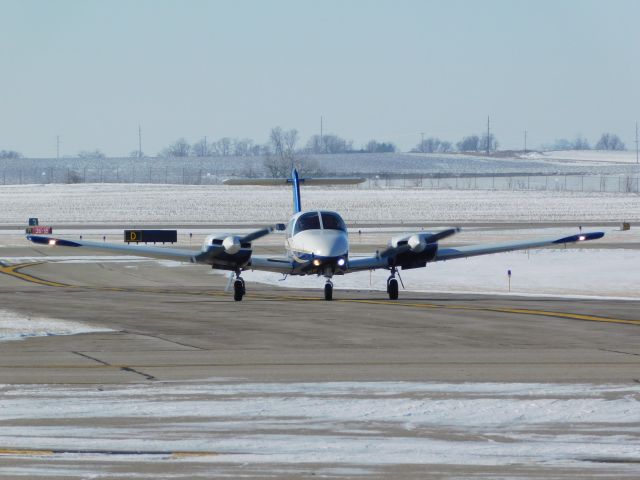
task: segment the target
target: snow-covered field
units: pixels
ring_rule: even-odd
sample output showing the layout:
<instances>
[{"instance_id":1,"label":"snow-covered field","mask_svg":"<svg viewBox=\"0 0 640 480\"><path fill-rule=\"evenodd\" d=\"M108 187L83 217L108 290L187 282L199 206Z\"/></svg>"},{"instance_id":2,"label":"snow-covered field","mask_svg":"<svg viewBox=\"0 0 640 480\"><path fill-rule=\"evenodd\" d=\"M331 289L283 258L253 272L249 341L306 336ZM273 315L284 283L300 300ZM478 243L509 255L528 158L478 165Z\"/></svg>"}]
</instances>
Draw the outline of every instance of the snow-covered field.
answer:
<instances>
[{"instance_id":1,"label":"snow-covered field","mask_svg":"<svg viewBox=\"0 0 640 480\"><path fill-rule=\"evenodd\" d=\"M0 204L4 205L0 224L25 225L28 217L38 217L44 225L69 224L160 224L169 225L231 223L262 223L285 222L290 218L292 206L291 193L289 188L204 186L85 184L77 185L0 186ZM348 223L422 222L427 223L487 222L607 222L627 220L633 222L640 220L640 198L637 194L584 192L453 190L328 188L304 188L302 197L303 207L334 210L340 212Z\"/></svg>"},{"instance_id":2,"label":"snow-covered field","mask_svg":"<svg viewBox=\"0 0 640 480\"><path fill-rule=\"evenodd\" d=\"M202 383L174 383L101 387L41 385L1 385L0 444L16 449L56 450L24 468L8 462L0 463L0 475L55 474L57 461L70 477L89 473L95 461L110 462L198 462L247 464L343 466L362 467L365 474L385 465L427 464L481 466L527 465L541 473L557 466L632 477L637 465L640 450L640 385L538 384L379 382L298 383L231 383L213 380Z\"/></svg>"},{"instance_id":3,"label":"snow-covered field","mask_svg":"<svg viewBox=\"0 0 640 480\"><path fill-rule=\"evenodd\" d=\"M534 152L521 156L528 160L542 160L579 162L596 163L622 163L631 164L636 163L636 152L631 150L625 151L582 150L568 150L564 151L556 151Z\"/></svg>"},{"instance_id":4,"label":"snow-covered field","mask_svg":"<svg viewBox=\"0 0 640 480\"><path fill-rule=\"evenodd\" d=\"M66 335L72 335L82 333L103 332L112 330L79 322L36 316L27 316L11 311L0 309L0 341L13 340L18 340L30 337L39 336Z\"/></svg>"}]
</instances>

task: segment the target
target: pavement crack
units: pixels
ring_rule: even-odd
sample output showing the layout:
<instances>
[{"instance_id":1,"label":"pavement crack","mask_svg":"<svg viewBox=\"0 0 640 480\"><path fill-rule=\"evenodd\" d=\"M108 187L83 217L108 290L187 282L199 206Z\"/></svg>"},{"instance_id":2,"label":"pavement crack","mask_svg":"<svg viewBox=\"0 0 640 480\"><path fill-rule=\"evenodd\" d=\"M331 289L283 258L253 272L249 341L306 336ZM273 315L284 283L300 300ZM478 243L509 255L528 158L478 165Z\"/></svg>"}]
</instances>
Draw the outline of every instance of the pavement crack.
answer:
<instances>
[{"instance_id":1,"label":"pavement crack","mask_svg":"<svg viewBox=\"0 0 640 480\"><path fill-rule=\"evenodd\" d=\"M148 380L153 381L158 380L155 376L139 371L131 367L127 366L119 367L120 370L126 372L134 373L143 377ZM72 353L91 360L99 363L105 366L113 367L118 368L117 366L114 366L104 361L86 354L75 351L72 351Z\"/></svg>"},{"instance_id":2,"label":"pavement crack","mask_svg":"<svg viewBox=\"0 0 640 480\"><path fill-rule=\"evenodd\" d=\"M121 330L122 333L135 335L147 337L152 338L185 347L187 347L202 351L207 349L182 342L174 340L158 335L154 335L131 330Z\"/></svg>"},{"instance_id":3,"label":"pavement crack","mask_svg":"<svg viewBox=\"0 0 640 480\"><path fill-rule=\"evenodd\" d=\"M622 354L636 356L640 356L640 354L639 353L620 351L611 349L601 348L600 351L605 351L609 352Z\"/></svg>"},{"instance_id":4,"label":"pavement crack","mask_svg":"<svg viewBox=\"0 0 640 480\"><path fill-rule=\"evenodd\" d=\"M76 351L72 351L72 353L91 360L99 363L106 366L111 366L109 363L99 359L86 354L81 353Z\"/></svg>"},{"instance_id":5,"label":"pavement crack","mask_svg":"<svg viewBox=\"0 0 640 480\"><path fill-rule=\"evenodd\" d=\"M131 367L129 367L125 366L120 368L121 371L124 371L134 373L142 376L146 379L152 381L154 381L158 379L152 375L139 371Z\"/></svg>"}]
</instances>

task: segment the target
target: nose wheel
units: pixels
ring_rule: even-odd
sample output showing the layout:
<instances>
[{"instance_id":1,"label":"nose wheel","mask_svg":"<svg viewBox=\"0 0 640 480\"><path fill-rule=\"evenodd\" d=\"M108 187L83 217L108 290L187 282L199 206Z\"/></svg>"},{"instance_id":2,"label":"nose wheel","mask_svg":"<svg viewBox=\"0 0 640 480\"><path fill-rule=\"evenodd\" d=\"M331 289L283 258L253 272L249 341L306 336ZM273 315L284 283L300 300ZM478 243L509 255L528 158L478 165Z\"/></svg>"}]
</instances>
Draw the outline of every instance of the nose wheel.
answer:
<instances>
[{"instance_id":1,"label":"nose wheel","mask_svg":"<svg viewBox=\"0 0 640 480\"><path fill-rule=\"evenodd\" d=\"M395 277L396 272L395 269L391 271L391 274L387 281L387 292L390 300L397 300L398 298L399 287L398 286L398 281Z\"/></svg>"},{"instance_id":2,"label":"nose wheel","mask_svg":"<svg viewBox=\"0 0 640 480\"><path fill-rule=\"evenodd\" d=\"M244 280L239 276L238 276L234 282L233 286L234 288L234 300L237 301L241 301L245 293L246 293L245 284Z\"/></svg>"},{"instance_id":3,"label":"nose wheel","mask_svg":"<svg viewBox=\"0 0 640 480\"><path fill-rule=\"evenodd\" d=\"M327 280L325 284L324 291L324 297L326 301L331 301L333 296L333 285L331 281Z\"/></svg>"}]
</instances>

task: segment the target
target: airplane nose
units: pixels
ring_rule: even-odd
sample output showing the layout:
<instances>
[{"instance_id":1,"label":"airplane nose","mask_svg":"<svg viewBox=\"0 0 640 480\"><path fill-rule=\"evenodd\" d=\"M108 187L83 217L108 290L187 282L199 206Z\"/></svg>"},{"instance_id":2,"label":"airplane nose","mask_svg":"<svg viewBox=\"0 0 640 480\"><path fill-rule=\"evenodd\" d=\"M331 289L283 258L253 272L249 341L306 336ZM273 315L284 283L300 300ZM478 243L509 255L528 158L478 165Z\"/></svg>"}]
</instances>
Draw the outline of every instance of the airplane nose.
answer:
<instances>
[{"instance_id":1,"label":"airplane nose","mask_svg":"<svg viewBox=\"0 0 640 480\"><path fill-rule=\"evenodd\" d=\"M348 241L345 235L332 235L331 238L326 238L326 240L316 253L316 255L323 257L333 258L342 256L346 256L348 253Z\"/></svg>"}]
</instances>

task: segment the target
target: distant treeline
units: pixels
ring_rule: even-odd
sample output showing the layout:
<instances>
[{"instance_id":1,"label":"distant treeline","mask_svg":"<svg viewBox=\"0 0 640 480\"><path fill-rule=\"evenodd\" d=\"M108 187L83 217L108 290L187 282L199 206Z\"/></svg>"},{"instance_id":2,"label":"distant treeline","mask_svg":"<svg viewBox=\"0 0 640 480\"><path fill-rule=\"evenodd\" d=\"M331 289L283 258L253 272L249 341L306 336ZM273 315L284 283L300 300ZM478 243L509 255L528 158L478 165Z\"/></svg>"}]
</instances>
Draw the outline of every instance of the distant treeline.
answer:
<instances>
[{"instance_id":1,"label":"distant treeline","mask_svg":"<svg viewBox=\"0 0 640 480\"><path fill-rule=\"evenodd\" d=\"M223 137L214 141L208 141L206 136L191 144L184 138L178 139L153 156L165 158L202 157L241 157L258 156L268 158L275 157L292 159L292 155L360 153L393 153L398 151L396 145L389 141L371 140L359 148L354 148L353 142L332 133L311 136L304 145L300 145L300 139L297 129L284 130L280 127L273 127L270 132L268 142L260 144L249 138L241 138ZM455 143L435 137L423 138L410 152L417 153L494 152L498 151L499 143L493 134L465 136ZM591 148L587 139L578 135L574 140L557 139L554 143L542 146L544 150L587 150ZM625 145L617 134L603 133L595 145L594 150L625 150ZM101 159L107 156L99 149L88 151L84 150L77 153L77 158L90 159ZM0 159L16 159L24 157L21 153L13 150L0 150ZM133 158L148 157L143 151L135 150L128 155Z\"/></svg>"}]
</instances>

